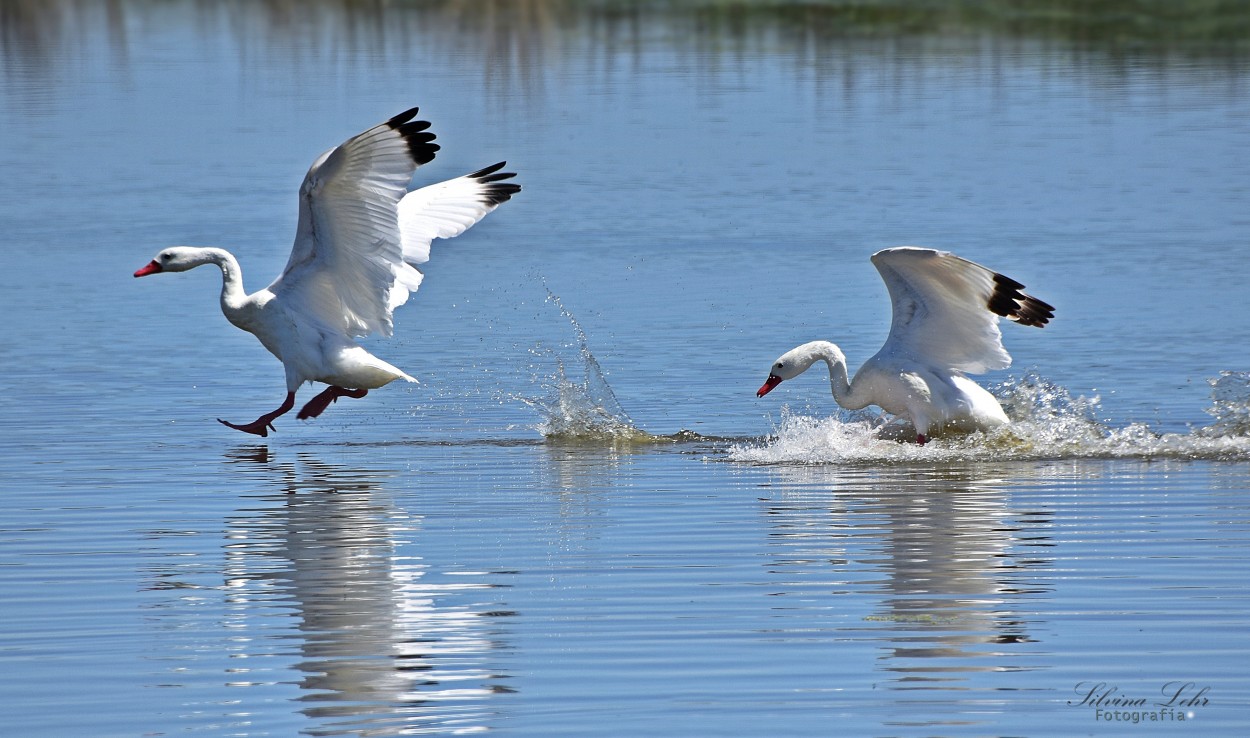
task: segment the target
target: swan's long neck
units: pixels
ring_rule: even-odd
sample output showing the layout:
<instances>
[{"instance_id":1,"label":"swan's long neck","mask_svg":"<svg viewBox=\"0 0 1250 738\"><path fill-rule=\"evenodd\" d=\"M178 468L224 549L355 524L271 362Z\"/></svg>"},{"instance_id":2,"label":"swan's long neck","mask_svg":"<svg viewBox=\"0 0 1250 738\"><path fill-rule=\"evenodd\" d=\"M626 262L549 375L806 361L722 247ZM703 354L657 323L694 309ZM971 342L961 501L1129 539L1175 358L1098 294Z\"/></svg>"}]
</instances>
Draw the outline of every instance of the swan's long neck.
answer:
<instances>
[{"instance_id":1,"label":"swan's long neck","mask_svg":"<svg viewBox=\"0 0 1250 738\"><path fill-rule=\"evenodd\" d=\"M204 263L211 263L217 265L222 272L223 284L220 298L221 308L224 313L233 323L246 302L248 297L243 286L241 268L236 258L230 252L217 248L205 248L204 253Z\"/></svg>"},{"instance_id":2,"label":"swan's long neck","mask_svg":"<svg viewBox=\"0 0 1250 738\"><path fill-rule=\"evenodd\" d=\"M824 361L828 368L832 394L839 405L850 410L860 409L872 403L865 401L856 394L850 380L845 356L838 346L826 341L814 341L795 350L802 353L800 361L804 371L817 361Z\"/></svg>"}]
</instances>

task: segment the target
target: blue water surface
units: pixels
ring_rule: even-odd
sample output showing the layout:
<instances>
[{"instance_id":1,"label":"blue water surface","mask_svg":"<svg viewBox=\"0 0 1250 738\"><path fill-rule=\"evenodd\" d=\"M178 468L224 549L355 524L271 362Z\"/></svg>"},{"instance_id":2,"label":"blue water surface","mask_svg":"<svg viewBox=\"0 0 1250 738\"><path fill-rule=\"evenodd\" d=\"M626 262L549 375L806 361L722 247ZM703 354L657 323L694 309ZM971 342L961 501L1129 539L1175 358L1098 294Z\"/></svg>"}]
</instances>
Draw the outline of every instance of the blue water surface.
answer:
<instances>
[{"instance_id":1,"label":"blue water surface","mask_svg":"<svg viewBox=\"0 0 1250 738\"><path fill-rule=\"evenodd\" d=\"M298 735L741 736L1242 735L1250 709L1250 422L1250 323L1243 318L1250 272L1250 68L1237 50L1110 43L972 26L834 34L762 15L740 25L697 14L599 11L557 3L409 4L128 2L9 4L0 63L0 286L7 315L0 397L0 733L24 736ZM267 285L288 259L300 178L321 151L415 104L443 147L414 182L433 183L506 159L525 190L461 238L436 244L419 294L396 314L396 337L368 347L422 381L339 402L313 423L284 416L267 440L235 433L214 420L249 421L282 400L280 364L219 314L215 270L134 280L130 275L167 244L223 245L239 256L249 290ZM1015 366L983 377L1018 419L1013 434L936 442L922 449L876 438L872 417L839 412L817 372L754 397L776 355L809 339L837 340L854 366L877 350L889 327L888 297L867 256L901 243L947 248L1012 276L1057 308L1048 328L1002 327Z\"/></svg>"}]
</instances>

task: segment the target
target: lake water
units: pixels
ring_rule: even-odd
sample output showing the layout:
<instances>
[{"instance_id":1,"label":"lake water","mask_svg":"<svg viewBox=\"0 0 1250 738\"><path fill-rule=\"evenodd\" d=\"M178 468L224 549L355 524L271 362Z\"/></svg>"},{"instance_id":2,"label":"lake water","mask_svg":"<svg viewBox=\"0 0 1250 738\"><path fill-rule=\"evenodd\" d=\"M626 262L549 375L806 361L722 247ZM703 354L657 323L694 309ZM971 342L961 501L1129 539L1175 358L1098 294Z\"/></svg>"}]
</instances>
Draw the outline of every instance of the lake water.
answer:
<instances>
[{"instance_id":1,"label":"lake water","mask_svg":"<svg viewBox=\"0 0 1250 738\"><path fill-rule=\"evenodd\" d=\"M1244 47L1011 26L882 19L840 31L845 14L636 11L554 2L388 4L8 2L0 11L0 216L6 322L0 456L0 734L19 736L305 735L730 736L1245 735L1250 707L1250 67ZM219 314L215 270L134 280L130 275L167 244L223 245L239 255L249 289L266 285L287 260L300 178L319 152L415 104L444 147L416 181L446 179L506 158L524 191L460 239L437 243L420 293L396 314L396 338L369 347L422 380L339 403L311 424L284 417L268 440L232 432L214 420L249 421L282 400L282 367ZM1058 309L1046 330L1003 326L1014 367L982 378L1016 418L1011 432L912 446L876 439L871 415L840 412L817 371L755 398L773 358L808 339L837 340L855 366L878 348L889 326L888 298L867 256L899 243L943 247L1007 273Z\"/></svg>"}]
</instances>

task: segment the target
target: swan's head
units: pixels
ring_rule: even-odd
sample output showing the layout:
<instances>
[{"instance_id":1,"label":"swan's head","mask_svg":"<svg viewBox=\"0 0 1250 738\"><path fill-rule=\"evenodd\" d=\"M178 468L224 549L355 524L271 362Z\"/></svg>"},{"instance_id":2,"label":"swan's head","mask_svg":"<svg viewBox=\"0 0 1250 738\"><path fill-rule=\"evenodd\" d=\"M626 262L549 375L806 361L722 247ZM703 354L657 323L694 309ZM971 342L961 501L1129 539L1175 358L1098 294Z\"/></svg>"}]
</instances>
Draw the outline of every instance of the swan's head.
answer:
<instances>
[{"instance_id":1,"label":"swan's head","mask_svg":"<svg viewBox=\"0 0 1250 738\"><path fill-rule=\"evenodd\" d=\"M140 277L162 272L181 272L214 261L213 256L208 249L184 247L171 247L163 250L149 263L135 272L133 277Z\"/></svg>"},{"instance_id":2,"label":"swan's head","mask_svg":"<svg viewBox=\"0 0 1250 738\"><path fill-rule=\"evenodd\" d=\"M770 392L781 382L798 376L806 371L816 361L822 359L834 361L842 359L836 346L824 341L815 341L795 348L778 357L771 367L769 376L764 384L757 392L757 397L762 397Z\"/></svg>"},{"instance_id":3,"label":"swan's head","mask_svg":"<svg viewBox=\"0 0 1250 738\"><path fill-rule=\"evenodd\" d=\"M775 361L770 369L770 373L765 383L757 392L757 397L762 397L771 391L784 380L791 379L804 372L812 362L808 360L804 362L796 354L800 349L796 349L784 354Z\"/></svg>"}]
</instances>

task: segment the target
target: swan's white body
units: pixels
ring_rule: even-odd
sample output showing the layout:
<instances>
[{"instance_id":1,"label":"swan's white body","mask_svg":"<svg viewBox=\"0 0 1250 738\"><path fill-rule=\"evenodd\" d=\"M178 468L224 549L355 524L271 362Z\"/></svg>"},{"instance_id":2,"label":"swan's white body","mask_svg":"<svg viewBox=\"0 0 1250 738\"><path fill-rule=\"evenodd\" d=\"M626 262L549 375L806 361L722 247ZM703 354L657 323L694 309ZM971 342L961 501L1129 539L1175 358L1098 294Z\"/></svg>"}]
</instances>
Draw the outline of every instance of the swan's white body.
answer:
<instances>
[{"instance_id":1,"label":"swan's white body","mask_svg":"<svg viewBox=\"0 0 1250 738\"><path fill-rule=\"evenodd\" d=\"M832 395L841 406L854 410L873 405L913 423L920 444L936 432L984 430L1009 422L996 398L965 375L1009 367L1011 358L1002 345L997 317L1002 316L1021 324L1043 327L1054 314L1051 306L1019 291L1024 285L948 252L911 247L883 249L871 257L889 290L893 311L890 333L883 347L861 367L852 381L848 376L845 356L837 346L824 340L801 345L778 358L757 395L764 396L783 380L798 376L820 360L829 367Z\"/></svg>"},{"instance_id":2,"label":"swan's white body","mask_svg":"<svg viewBox=\"0 0 1250 738\"><path fill-rule=\"evenodd\" d=\"M296 391L304 382L322 382L331 386L301 409L299 418L315 417L340 396L359 397L394 380L417 381L407 373L367 352L355 339L375 333L391 336L393 309L405 303L424 278L416 267L428 260L432 239L457 236L521 189L515 184L499 182L515 175L498 172L503 163L457 178L409 192L406 188L416 168L432 159L439 148L425 121L413 121L416 107L352 138L316 159L300 187L298 228L291 256L281 275L267 287L249 295L244 290L238 261L225 249L176 247L162 250L153 261L135 273L136 277L167 271L182 271L206 264L218 265L223 275L221 310L232 324L255 335L285 366L287 398L279 409L246 424L221 423L265 437L275 418L291 409Z\"/></svg>"}]
</instances>

